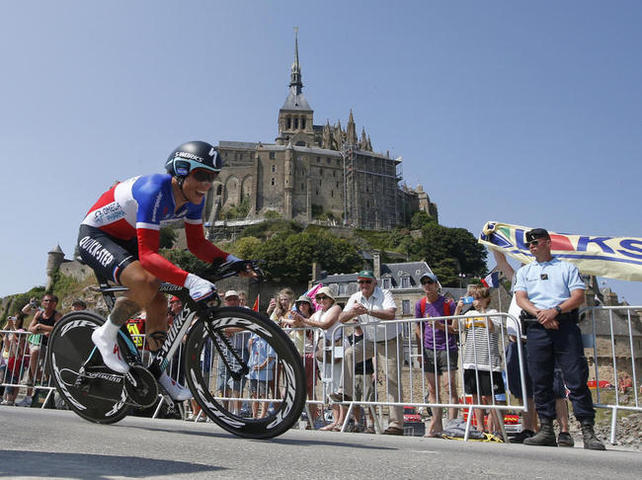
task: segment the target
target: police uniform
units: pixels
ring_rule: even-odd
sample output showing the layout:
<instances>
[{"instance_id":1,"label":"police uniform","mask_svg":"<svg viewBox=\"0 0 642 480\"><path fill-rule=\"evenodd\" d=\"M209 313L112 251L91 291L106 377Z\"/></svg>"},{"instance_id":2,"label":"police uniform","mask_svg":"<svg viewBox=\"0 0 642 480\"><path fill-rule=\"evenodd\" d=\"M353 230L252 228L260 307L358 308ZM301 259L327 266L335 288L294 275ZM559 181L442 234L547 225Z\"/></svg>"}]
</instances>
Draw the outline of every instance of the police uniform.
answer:
<instances>
[{"instance_id":1,"label":"police uniform","mask_svg":"<svg viewBox=\"0 0 642 480\"><path fill-rule=\"evenodd\" d=\"M540 418L552 419L556 416L554 391L553 387L555 363L557 362L563 373L566 385L570 392L569 397L573 405L575 417L580 421L584 420L593 422L595 414L591 395L587 385L588 375L588 365L584 353L580 329L577 324L577 310L557 315L556 319L559 323L559 329L546 329L534 319L526 322L528 349L528 368L532 379L536 408ZM514 291L525 291L531 303L539 309L552 309L571 297L571 291L579 289L585 290L585 286L579 275L578 269L573 265L554 257L549 261L540 263L536 261L519 269Z\"/></svg>"}]
</instances>

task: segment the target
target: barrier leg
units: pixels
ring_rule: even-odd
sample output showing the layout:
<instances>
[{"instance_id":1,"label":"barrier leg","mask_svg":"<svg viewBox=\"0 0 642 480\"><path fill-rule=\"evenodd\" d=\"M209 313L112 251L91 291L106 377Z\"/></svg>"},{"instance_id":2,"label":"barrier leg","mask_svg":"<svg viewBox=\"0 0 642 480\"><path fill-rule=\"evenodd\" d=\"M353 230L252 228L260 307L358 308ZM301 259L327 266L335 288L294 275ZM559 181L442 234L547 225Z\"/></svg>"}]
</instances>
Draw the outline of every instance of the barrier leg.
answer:
<instances>
[{"instance_id":1,"label":"barrier leg","mask_svg":"<svg viewBox=\"0 0 642 480\"><path fill-rule=\"evenodd\" d=\"M45 408L51 396L53 395L54 391L53 389L50 389L41 407L39 408L43 409Z\"/></svg>"},{"instance_id":2,"label":"barrier leg","mask_svg":"<svg viewBox=\"0 0 642 480\"><path fill-rule=\"evenodd\" d=\"M153 416L152 414L152 418L157 418L157 416L159 413L162 406L165 401L165 399L163 395L160 394L158 395L160 399L157 407L155 410Z\"/></svg>"},{"instance_id":3,"label":"barrier leg","mask_svg":"<svg viewBox=\"0 0 642 480\"><path fill-rule=\"evenodd\" d=\"M617 418L617 407L613 407L615 408L612 408L611 429L610 436L610 443L615 446L616 440Z\"/></svg>"},{"instance_id":4,"label":"barrier leg","mask_svg":"<svg viewBox=\"0 0 642 480\"><path fill-rule=\"evenodd\" d=\"M473 410L473 406L471 405L468 409L468 413L465 431L464 436L464 441L468 441L471 423L472 423Z\"/></svg>"}]
</instances>

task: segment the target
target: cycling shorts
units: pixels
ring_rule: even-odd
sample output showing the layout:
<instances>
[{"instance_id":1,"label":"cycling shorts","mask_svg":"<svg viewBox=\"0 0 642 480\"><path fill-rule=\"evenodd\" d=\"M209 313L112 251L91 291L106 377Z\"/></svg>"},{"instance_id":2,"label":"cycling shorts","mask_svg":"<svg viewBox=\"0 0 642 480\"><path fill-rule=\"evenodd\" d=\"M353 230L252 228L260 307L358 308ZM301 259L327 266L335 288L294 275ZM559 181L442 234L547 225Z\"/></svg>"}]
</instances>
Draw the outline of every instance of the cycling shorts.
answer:
<instances>
[{"instance_id":1,"label":"cycling shorts","mask_svg":"<svg viewBox=\"0 0 642 480\"><path fill-rule=\"evenodd\" d=\"M120 284L120 275L125 268L131 263L138 260L138 251L137 240L135 237L129 240L123 240L112 237L101 230L91 226L82 224L79 229L78 242L79 255L85 263L93 269L97 276Z\"/></svg>"}]
</instances>

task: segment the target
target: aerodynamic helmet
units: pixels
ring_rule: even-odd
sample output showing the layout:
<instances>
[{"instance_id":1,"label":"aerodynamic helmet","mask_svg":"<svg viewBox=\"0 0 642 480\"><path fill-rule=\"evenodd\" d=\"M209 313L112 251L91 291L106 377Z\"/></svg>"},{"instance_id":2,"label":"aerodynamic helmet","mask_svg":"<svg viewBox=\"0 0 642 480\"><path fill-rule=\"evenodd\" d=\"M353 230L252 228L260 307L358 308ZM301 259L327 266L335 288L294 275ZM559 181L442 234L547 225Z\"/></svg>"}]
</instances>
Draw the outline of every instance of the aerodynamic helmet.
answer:
<instances>
[{"instance_id":1,"label":"aerodynamic helmet","mask_svg":"<svg viewBox=\"0 0 642 480\"><path fill-rule=\"evenodd\" d=\"M199 168L203 168L216 173L220 172L222 167L222 160L217 148L206 142L200 141L190 141L179 146L169 156L165 164L166 171L173 176L178 177L186 177L193 170Z\"/></svg>"}]
</instances>

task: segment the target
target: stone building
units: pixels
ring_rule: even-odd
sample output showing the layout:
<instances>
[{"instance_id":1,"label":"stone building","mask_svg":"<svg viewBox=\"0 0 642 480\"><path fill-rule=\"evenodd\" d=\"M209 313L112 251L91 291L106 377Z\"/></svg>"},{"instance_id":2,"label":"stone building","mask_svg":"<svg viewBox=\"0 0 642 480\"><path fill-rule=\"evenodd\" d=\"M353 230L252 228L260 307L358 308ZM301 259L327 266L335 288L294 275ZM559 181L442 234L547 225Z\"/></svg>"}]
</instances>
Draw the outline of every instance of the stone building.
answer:
<instances>
[{"instance_id":1,"label":"stone building","mask_svg":"<svg viewBox=\"0 0 642 480\"><path fill-rule=\"evenodd\" d=\"M335 125L314 125L314 111L302 93L303 85L298 50L298 39L295 39L294 61L291 67L288 95L278 114L278 134L274 143L219 141L219 147L225 166L210 192L206 203L205 220L212 227L220 220L233 218L251 220L272 214L307 224L314 222L370 229L385 229L406 223L414 212L422 210L437 219L437 205L432 203L421 185L413 189L401 184L401 159L373 151L371 140L363 128L359 137L351 110L345 130L338 121Z\"/></svg>"}]
</instances>

